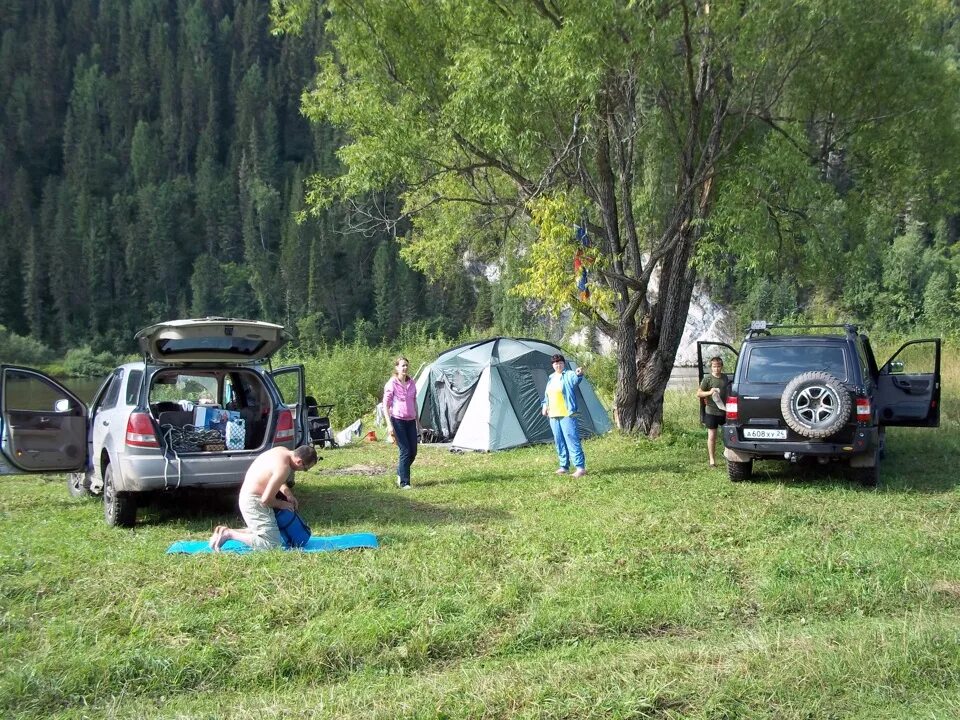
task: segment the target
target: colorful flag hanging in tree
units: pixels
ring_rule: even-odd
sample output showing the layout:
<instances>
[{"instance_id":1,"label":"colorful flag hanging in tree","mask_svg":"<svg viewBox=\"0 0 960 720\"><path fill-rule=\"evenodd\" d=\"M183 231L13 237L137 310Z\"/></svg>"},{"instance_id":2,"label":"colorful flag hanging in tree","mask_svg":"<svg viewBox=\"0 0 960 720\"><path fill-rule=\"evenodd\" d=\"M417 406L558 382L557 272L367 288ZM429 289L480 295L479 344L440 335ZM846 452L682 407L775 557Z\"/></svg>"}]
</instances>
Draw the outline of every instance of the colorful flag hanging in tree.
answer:
<instances>
[{"instance_id":1,"label":"colorful flag hanging in tree","mask_svg":"<svg viewBox=\"0 0 960 720\"><path fill-rule=\"evenodd\" d=\"M591 242L585 226L585 222L574 226L576 238L579 244L575 252L573 263L574 271L579 299L583 302L587 302L590 297L590 293L588 282L587 267L592 263L593 259L588 255L587 250L590 246Z\"/></svg>"}]
</instances>

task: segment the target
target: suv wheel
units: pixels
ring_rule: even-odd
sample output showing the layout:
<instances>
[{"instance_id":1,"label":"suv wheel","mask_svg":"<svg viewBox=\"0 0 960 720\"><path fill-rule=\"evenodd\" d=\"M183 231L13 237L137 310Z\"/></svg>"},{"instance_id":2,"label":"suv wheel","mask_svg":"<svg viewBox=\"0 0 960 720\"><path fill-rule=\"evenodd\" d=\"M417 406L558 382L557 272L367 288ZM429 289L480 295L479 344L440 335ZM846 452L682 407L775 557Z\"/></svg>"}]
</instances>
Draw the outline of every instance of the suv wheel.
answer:
<instances>
[{"instance_id":1,"label":"suv wheel","mask_svg":"<svg viewBox=\"0 0 960 720\"><path fill-rule=\"evenodd\" d=\"M727 460L728 476L732 482L739 482L749 480L752 476L752 471L753 461L740 462Z\"/></svg>"},{"instance_id":2,"label":"suv wheel","mask_svg":"<svg viewBox=\"0 0 960 720\"><path fill-rule=\"evenodd\" d=\"M136 516L136 504L134 496L130 494L118 492L115 487L113 473L112 464L108 464L104 470L103 490L104 513L107 524L111 526L128 527L134 527Z\"/></svg>"},{"instance_id":3,"label":"suv wheel","mask_svg":"<svg viewBox=\"0 0 960 720\"><path fill-rule=\"evenodd\" d=\"M784 420L789 427L799 434L811 438L822 438L830 436L840 430L847 421L851 412L851 403L849 394L837 378L826 372L815 371L803 373L795 377L787 384L781 397L781 410Z\"/></svg>"}]
</instances>

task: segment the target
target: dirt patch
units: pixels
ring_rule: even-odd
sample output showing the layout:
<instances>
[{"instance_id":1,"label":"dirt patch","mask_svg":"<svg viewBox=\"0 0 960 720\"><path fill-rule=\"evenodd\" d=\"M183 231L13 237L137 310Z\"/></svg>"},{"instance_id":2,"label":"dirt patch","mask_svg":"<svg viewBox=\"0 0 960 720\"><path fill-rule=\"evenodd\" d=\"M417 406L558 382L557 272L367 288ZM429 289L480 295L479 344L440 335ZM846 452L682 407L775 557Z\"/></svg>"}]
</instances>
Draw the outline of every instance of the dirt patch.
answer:
<instances>
[{"instance_id":1,"label":"dirt patch","mask_svg":"<svg viewBox=\"0 0 960 720\"><path fill-rule=\"evenodd\" d=\"M934 592L953 596L954 597L960 597L960 582L952 581L940 581L933 584L932 588Z\"/></svg>"},{"instance_id":2,"label":"dirt patch","mask_svg":"<svg viewBox=\"0 0 960 720\"><path fill-rule=\"evenodd\" d=\"M383 466L359 464L344 468L325 471L324 474L335 475L352 475L373 476L386 474L389 472L389 468Z\"/></svg>"}]
</instances>

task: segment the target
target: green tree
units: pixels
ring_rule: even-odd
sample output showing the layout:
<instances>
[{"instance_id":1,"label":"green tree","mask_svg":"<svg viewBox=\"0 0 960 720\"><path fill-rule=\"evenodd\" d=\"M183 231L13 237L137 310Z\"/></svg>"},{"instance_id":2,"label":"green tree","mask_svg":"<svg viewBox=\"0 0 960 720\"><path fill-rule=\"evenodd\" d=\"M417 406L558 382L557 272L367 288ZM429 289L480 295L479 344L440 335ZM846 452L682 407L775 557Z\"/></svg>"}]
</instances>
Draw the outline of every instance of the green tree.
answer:
<instances>
[{"instance_id":1,"label":"green tree","mask_svg":"<svg viewBox=\"0 0 960 720\"><path fill-rule=\"evenodd\" d=\"M955 330L959 327L957 307L955 306L953 297L955 287L949 273L944 269L938 269L933 273L924 290L923 299L923 320L926 327L944 330Z\"/></svg>"},{"instance_id":2,"label":"green tree","mask_svg":"<svg viewBox=\"0 0 960 720\"><path fill-rule=\"evenodd\" d=\"M400 319L400 311L396 272L396 246L388 241L381 241L377 246L374 254L372 275L375 306L375 313L377 329L381 338L391 339L395 337L399 329Z\"/></svg>"},{"instance_id":3,"label":"green tree","mask_svg":"<svg viewBox=\"0 0 960 720\"><path fill-rule=\"evenodd\" d=\"M835 193L849 192L851 176L867 191L902 189L923 176L902 171L951 121L955 92L950 66L938 55L941 2L886 0L872 4L865 24L863 4L854 0L746 3L624 3L617 0L483 3L460 0L441 4L403 0L328 0L326 32L333 49L322 56L315 88L304 98L309 117L341 126L351 139L341 151L343 173L317 179L311 199L320 208L335 198L360 198L375 189L398 184L404 189L402 213L413 225L403 254L425 271L440 275L468 247L500 246L511 233L526 245L527 272L519 290L554 311L568 304L584 314L619 347L614 415L620 428L657 435L661 427L663 394L680 340L699 266L693 260L710 232L715 212L742 182L735 170L779 135L802 161L778 163L785 188L812 164ZM590 230L595 288L588 303L577 298L570 263L577 246L571 226L580 220ZM315 0L274 0L274 18L282 30L296 30L315 8ZM940 155L931 178L942 178L951 160ZM743 211L765 213L756 202Z\"/></svg>"},{"instance_id":4,"label":"green tree","mask_svg":"<svg viewBox=\"0 0 960 720\"><path fill-rule=\"evenodd\" d=\"M196 259L191 279L192 300L191 309L191 316L198 317L215 316L223 313L221 300L220 267L216 260L207 253Z\"/></svg>"}]
</instances>

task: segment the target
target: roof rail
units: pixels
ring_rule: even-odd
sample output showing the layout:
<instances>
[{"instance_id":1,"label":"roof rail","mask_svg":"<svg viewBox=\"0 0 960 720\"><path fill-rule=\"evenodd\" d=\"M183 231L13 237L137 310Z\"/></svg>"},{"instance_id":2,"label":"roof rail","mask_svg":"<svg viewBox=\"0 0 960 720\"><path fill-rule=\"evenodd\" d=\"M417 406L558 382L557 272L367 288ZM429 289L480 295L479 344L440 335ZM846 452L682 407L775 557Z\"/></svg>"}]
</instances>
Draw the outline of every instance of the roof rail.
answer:
<instances>
[{"instance_id":1,"label":"roof rail","mask_svg":"<svg viewBox=\"0 0 960 720\"><path fill-rule=\"evenodd\" d=\"M844 329L847 333L856 335L859 331L858 325L852 323L830 324L790 325L769 323L764 320L753 320L747 330L746 338L750 338L756 335L770 335L772 330L777 329L796 330L819 329L829 328L834 329Z\"/></svg>"}]
</instances>

